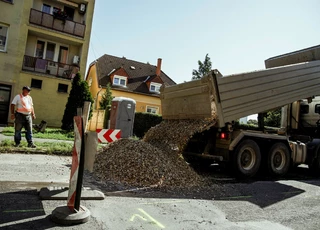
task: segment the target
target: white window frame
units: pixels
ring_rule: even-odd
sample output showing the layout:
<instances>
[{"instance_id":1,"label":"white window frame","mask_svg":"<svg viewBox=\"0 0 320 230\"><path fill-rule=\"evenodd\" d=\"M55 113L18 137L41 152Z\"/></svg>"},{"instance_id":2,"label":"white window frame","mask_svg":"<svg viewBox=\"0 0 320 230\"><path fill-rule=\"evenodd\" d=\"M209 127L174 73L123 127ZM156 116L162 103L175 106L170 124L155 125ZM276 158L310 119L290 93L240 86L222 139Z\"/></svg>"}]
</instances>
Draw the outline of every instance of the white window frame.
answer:
<instances>
[{"instance_id":1,"label":"white window frame","mask_svg":"<svg viewBox=\"0 0 320 230\"><path fill-rule=\"evenodd\" d=\"M7 46L9 39L8 41L9 27L10 26L6 25L0 23L1 28L2 27L6 27L7 28L6 37L6 42L4 48L5 49L0 49L0 52L6 52L7 50Z\"/></svg>"},{"instance_id":2,"label":"white window frame","mask_svg":"<svg viewBox=\"0 0 320 230\"><path fill-rule=\"evenodd\" d=\"M152 82L151 81L149 91L151 92L160 93L160 88L162 85L163 84ZM155 89L153 91L152 87L152 85Z\"/></svg>"},{"instance_id":3,"label":"white window frame","mask_svg":"<svg viewBox=\"0 0 320 230\"><path fill-rule=\"evenodd\" d=\"M55 48L53 62L58 62L60 47L60 46L67 47L68 49L67 61L69 59L70 51L70 47L68 45L60 43L58 43L54 41L44 39L40 38L38 38L36 44L35 43L34 53L34 57L36 56L36 52L37 46L38 41L41 41L45 43L43 57L43 59L45 59L47 50L47 44L50 43L55 44Z\"/></svg>"},{"instance_id":4,"label":"white window frame","mask_svg":"<svg viewBox=\"0 0 320 230\"><path fill-rule=\"evenodd\" d=\"M127 77L122 76L118 75L114 75L113 80L113 85L121 86L126 87L127 83ZM119 79L119 83L115 83L115 79L118 78ZM121 84L121 80L124 80L125 82L125 84L123 84L125 85Z\"/></svg>"},{"instance_id":5,"label":"white window frame","mask_svg":"<svg viewBox=\"0 0 320 230\"><path fill-rule=\"evenodd\" d=\"M159 107L155 106L148 106L147 104L146 109L146 113L159 114ZM148 112L148 109L152 110L150 111L152 112Z\"/></svg>"}]
</instances>

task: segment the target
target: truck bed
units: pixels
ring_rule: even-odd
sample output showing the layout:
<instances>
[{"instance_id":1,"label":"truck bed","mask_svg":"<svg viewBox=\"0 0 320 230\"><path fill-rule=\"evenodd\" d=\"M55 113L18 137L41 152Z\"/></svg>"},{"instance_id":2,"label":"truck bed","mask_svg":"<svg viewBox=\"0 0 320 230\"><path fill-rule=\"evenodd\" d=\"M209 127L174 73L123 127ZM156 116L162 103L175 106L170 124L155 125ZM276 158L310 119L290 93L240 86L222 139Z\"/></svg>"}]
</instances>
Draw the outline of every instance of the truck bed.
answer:
<instances>
[{"instance_id":1,"label":"truck bed","mask_svg":"<svg viewBox=\"0 0 320 230\"><path fill-rule=\"evenodd\" d=\"M266 111L283 106L300 99L315 96L320 94L320 61L311 61L313 62L302 63L263 70L226 76L222 76L218 70L214 70L207 76L201 79L162 88L161 91L162 115L164 119L194 119L209 118L213 116L217 116L219 123L219 127L223 127L226 123L250 115Z\"/></svg>"}]
</instances>

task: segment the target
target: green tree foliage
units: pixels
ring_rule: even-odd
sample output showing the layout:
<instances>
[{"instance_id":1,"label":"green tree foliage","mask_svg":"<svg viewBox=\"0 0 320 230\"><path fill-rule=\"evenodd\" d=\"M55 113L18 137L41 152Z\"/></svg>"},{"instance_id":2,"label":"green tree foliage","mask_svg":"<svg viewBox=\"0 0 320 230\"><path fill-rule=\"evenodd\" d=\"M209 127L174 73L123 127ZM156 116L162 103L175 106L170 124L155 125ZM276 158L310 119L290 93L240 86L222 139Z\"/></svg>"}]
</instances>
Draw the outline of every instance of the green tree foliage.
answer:
<instances>
[{"instance_id":1,"label":"green tree foliage","mask_svg":"<svg viewBox=\"0 0 320 230\"><path fill-rule=\"evenodd\" d=\"M264 124L265 126L276 127L280 127L281 119L281 108L271 111L267 112L264 116Z\"/></svg>"},{"instance_id":2,"label":"green tree foliage","mask_svg":"<svg viewBox=\"0 0 320 230\"><path fill-rule=\"evenodd\" d=\"M162 116L156 114L146 113L137 112L136 114L135 112L134 126L133 131L134 135L140 138L142 138L149 129L154 126L158 124L162 121Z\"/></svg>"},{"instance_id":3,"label":"green tree foliage","mask_svg":"<svg viewBox=\"0 0 320 230\"><path fill-rule=\"evenodd\" d=\"M205 59L203 63L199 60L198 61L198 66L199 64L198 70L193 69L192 74L192 80L199 79L200 79L205 76L210 72L212 68L212 64L210 58L208 54L206 54Z\"/></svg>"},{"instance_id":4,"label":"green tree foliage","mask_svg":"<svg viewBox=\"0 0 320 230\"><path fill-rule=\"evenodd\" d=\"M68 99L65 109L62 121L62 125L61 128L68 131L73 130L73 117L77 115L77 108L82 108L84 104L85 100L91 102L91 106L90 110L89 119L90 119L92 115L93 103L93 99L89 89L89 87L86 81L82 80L82 79L79 73L73 78L72 85L72 86Z\"/></svg>"},{"instance_id":5,"label":"green tree foliage","mask_svg":"<svg viewBox=\"0 0 320 230\"><path fill-rule=\"evenodd\" d=\"M100 105L100 109L104 109L105 110L104 123L104 128L108 128L108 120L110 119L110 115L111 105L113 97L112 94L110 82L109 84L108 82L105 93L102 96L102 98L99 103Z\"/></svg>"},{"instance_id":6,"label":"green tree foliage","mask_svg":"<svg viewBox=\"0 0 320 230\"><path fill-rule=\"evenodd\" d=\"M247 121L247 124L250 125L256 125L257 126L258 125L258 121L256 120L251 119Z\"/></svg>"},{"instance_id":7,"label":"green tree foliage","mask_svg":"<svg viewBox=\"0 0 320 230\"><path fill-rule=\"evenodd\" d=\"M108 83L106 89L105 93L103 94L101 99L99 103L100 104L100 108L102 109L106 109L108 105L109 106L110 106L113 98L112 95L112 93L110 83Z\"/></svg>"}]
</instances>

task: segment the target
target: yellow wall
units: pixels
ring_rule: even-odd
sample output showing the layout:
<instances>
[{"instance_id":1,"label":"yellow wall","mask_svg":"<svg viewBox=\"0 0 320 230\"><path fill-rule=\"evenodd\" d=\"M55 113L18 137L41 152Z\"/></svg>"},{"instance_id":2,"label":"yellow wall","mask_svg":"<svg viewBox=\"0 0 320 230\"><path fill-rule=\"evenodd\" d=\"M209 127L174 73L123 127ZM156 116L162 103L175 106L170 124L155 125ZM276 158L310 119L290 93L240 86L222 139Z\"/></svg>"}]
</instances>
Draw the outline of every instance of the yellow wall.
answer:
<instances>
[{"instance_id":1,"label":"yellow wall","mask_svg":"<svg viewBox=\"0 0 320 230\"><path fill-rule=\"evenodd\" d=\"M0 22L2 25L9 26L8 33L7 43L7 47L6 52L0 51L0 83L8 84L14 86L15 88L15 84L18 80L18 74L21 67L17 61L17 56L22 56L25 49L21 50L20 47L26 40L26 36L23 36L21 29L22 29L18 15L21 15L23 11L25 1L15 1L15 4L10 4L0 1L0 7L1 11L0 16Z\"/></svg>"},{"instance_id":2,"label":"yellow wall","mask_svg":"<svg viewBox=\"0 0 320 230\"><path fill-rule=\"evenodd\" d=\"M0 7L1 11L0 18L0 24L9 26L7 45L7 52L0 52L0 84L12 85L11 101L15 95L20 93L23 85L31 85L31 78L42 80L42 90L33 89L31 93L34 101L37 118L36 123L40 123L42 119L47 121L49 126L53 126L60 127L62 118L67 100L69 94L57 92L58 83L69 84L68 93L71 89L71 81L69 80L56 78L52 76L43 75L35 73L27 72L22 71L23 55L29 55L33 56L37 37L40 37L48 40L59 41L69 46L69 63L71 63L74 55L80 56L80 73L84 78L88 53L93 15L95 0L87 1L87 8L85 16L79 15L76 11L74 20L80 23L85 20L86 27L85 38L80 38L39 26L36 26L29 23L30 9L35 8L41 11L42 3L45 2L51 3L54 1L30 0L15 0L13 4L10 4L0 1Z\"/></svg>"},{"instance_id":3,"label":"yellow wall","mask_svg":"<svg viewBox=\"0 0 320 230\"><path fill-rule=\"evenodd\" d=\"M38 118L33 122L37 124L44 120L48 122L48 126L57 127L61 127L61 122L64 112L67 101L68 96L71 89L71 82L70 80L48 77L44 75L36 75L22 72L20 75L20 81L17 88L21 89L25 85L30 85L32 79L42 80L42 88L40 89L33 88L30 94L33 99L36 116ZM68 85L68 93L64 93L58 92L58 85L59 83Z\"/></svg>"},{"instance_id":4,"label":"yellow wall","mask_svg":"<svg viewBox=\"0 0 320 230\"><path fill-rule=\"evenodd\" d=\"M96 99L98 91L99 93L99 89L100 91L99 87L96 72L96 64L89 66L88 73L86 79L87 83L88 81L89 88L93 98Z\"/></svg>"},{"instance_id":5,"label":"yellow wall","mask_svg":"<svg viewBox=\"0 0 320 230\"><path fill-rule=\"evenodd\" d=\"M149 106L158 107L159 111L159 114L161 114L161 103L160 98L146 95L132 93L128 92L120 91L113 89L112 90L112 96L115 97L125 97L133 99L136 101L136 112L146 112L146 107ZM101 97L105 91L105 89L103 89L100 94L99 101L101 98Z\"/></svg>"}]
</instances>

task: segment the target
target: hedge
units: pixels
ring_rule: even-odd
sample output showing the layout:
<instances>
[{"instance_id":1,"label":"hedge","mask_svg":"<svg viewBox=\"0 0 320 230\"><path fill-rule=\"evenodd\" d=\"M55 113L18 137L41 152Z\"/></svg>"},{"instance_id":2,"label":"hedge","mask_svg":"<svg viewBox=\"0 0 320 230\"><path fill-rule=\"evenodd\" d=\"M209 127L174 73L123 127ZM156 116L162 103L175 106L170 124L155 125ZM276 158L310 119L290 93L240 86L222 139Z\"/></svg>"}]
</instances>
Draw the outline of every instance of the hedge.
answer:
<instances>
[{"instance_id":1,"label":"hedge","mask_svg":"<svg viewBox=\"0 0 320 230\"><path fill-rule=\"evenodd\" d=\"M147 131L152 127L158 124L162 121L162 116L160 115L148 113L144 113L138 112L136 114L135 112L134 126L133 131L134 135L140 138L142 138Z\"/></svg>"}]
</instances>

